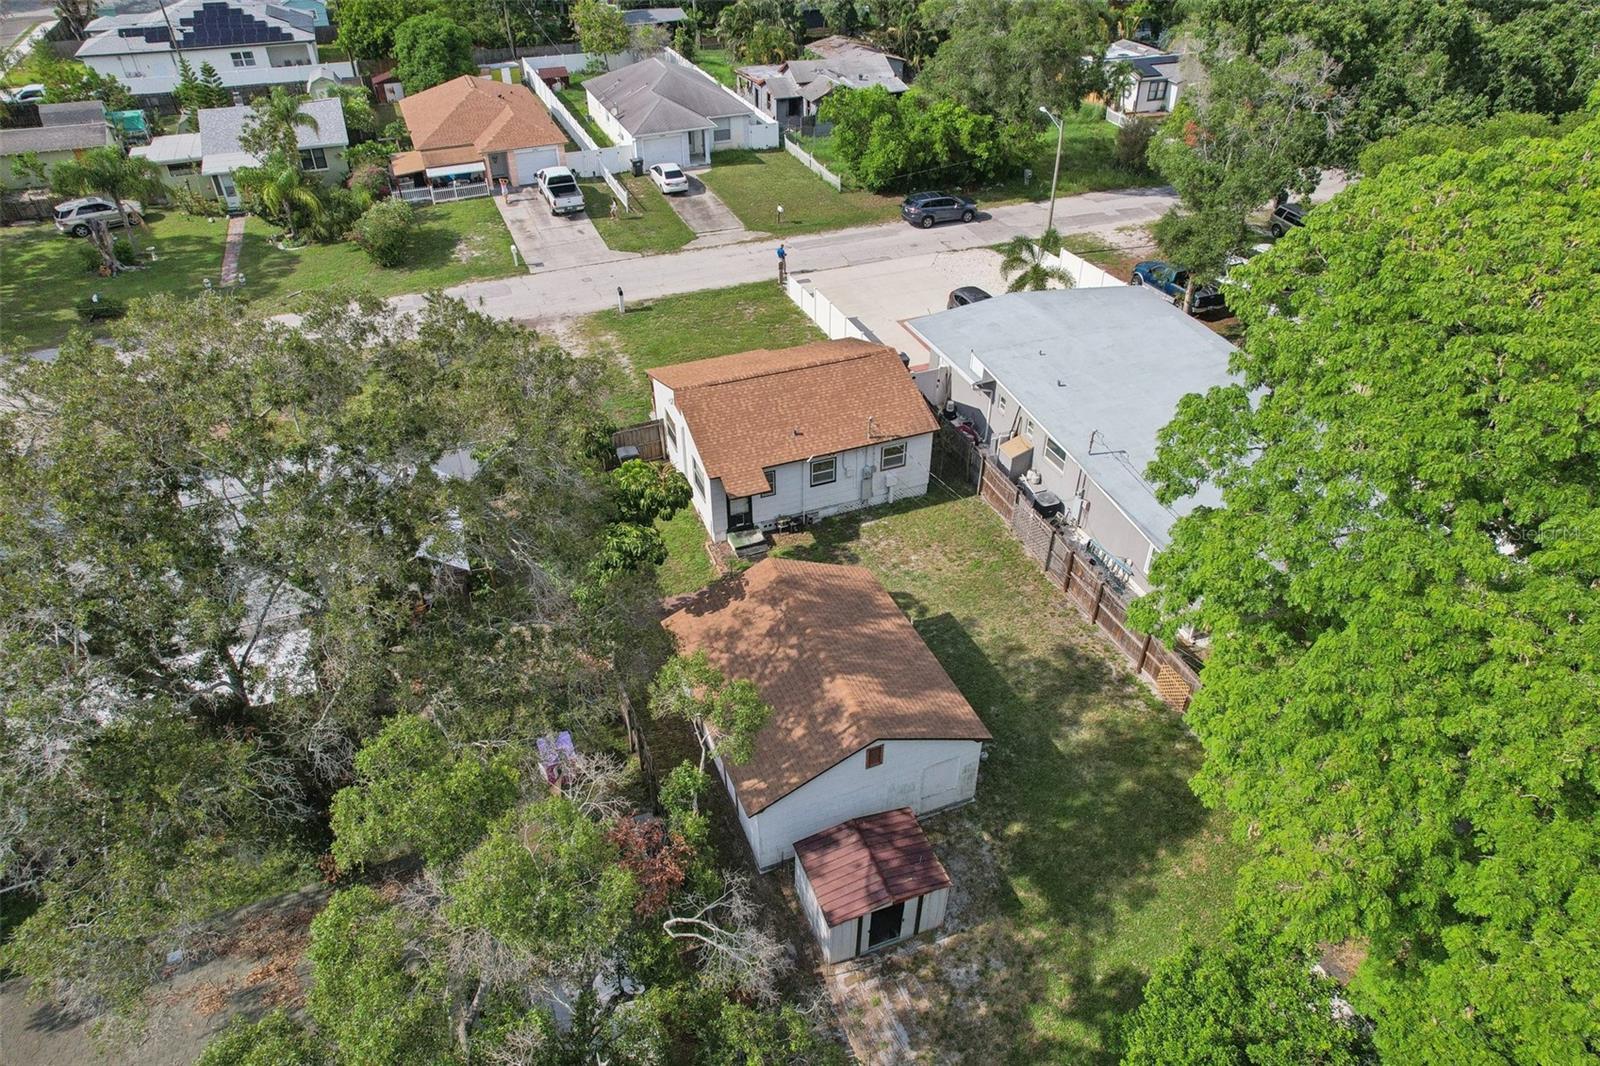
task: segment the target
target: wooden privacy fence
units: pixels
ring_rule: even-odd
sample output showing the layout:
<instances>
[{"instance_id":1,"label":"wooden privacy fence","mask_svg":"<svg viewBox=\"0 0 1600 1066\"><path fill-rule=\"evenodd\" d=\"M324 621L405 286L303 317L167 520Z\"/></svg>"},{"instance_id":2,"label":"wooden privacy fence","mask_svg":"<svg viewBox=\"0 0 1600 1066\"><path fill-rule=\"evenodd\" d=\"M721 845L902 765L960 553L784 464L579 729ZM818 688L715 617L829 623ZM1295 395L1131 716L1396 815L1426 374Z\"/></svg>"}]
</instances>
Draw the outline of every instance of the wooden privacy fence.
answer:
<instances>
[{"instance_id":1,"label":"wooden privacy fence","mask_svg":"<svg viewBox=\"0 0 1600 1066\"><path fill-rule=\"evenodd\" d=\"M1127 624L1127 604L1101 567L1083 549L1035 511L1030 502L997 466L985 461L980 484L980 497L1003 518L1028 555L1040 564L1050 582L1061 589L1067 600L1126 656L1137 674L1153 679L1159 698L1177 711L1185 711L1200 682L1198 674L1185 659L1148 634L1138 632Z\"/></svg>"},{"instance_id":2,"label":"wooden privacy fence","mask_svg":"<svg viewBox=\"0 0 1600 1066\"><path fill-rule=\"evenodd\" d=\"M614 450L627 446L638 448L638 458L649 461L663 461L666 457L661 420L652 421L615 431L612 435L612 445Z\"/></svg>"}]
</instances>

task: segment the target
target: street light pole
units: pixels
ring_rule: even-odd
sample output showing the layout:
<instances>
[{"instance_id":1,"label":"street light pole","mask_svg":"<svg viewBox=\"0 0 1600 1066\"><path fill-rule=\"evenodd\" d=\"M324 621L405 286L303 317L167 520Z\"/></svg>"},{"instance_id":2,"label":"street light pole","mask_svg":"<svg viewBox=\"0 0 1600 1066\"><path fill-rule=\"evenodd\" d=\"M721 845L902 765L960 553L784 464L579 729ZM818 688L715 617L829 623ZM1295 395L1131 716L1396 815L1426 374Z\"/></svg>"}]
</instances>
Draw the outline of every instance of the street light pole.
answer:
<instances>
[{"instance_id":1,"label":"street light pole","mask_svg":"<svg viewBox=\"0 0 1600 1066\"><path fill-rule=\"evenodd\" d=\"M1050 193L1050 201L1047 216L1047 224L1045 229L1047 233L1053 228L1053 217L1061 157L1064 138L1064 122L1056 117L1045 106L1040 106L1039 111L1047 116L1058 130L1058 135Z\"/></svg>"}]
</instances>

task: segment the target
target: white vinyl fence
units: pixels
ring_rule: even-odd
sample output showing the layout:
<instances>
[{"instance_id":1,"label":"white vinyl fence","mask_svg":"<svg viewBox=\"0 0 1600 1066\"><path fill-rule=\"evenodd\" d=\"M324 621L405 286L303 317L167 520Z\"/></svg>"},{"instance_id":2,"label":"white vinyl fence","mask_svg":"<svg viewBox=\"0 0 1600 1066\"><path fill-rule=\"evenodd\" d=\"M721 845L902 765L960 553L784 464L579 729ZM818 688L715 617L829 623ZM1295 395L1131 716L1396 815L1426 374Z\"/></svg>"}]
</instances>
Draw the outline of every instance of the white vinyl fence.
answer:
<instances>
[{"instance_id":1,"label":"white vinyl fence","mask_svg":"<svg viewBox=\"0 0 1600 1066\"><path fill-rule=\"evenodd\" d=\"M437 187L425 186L397 189L397 194L408 203L419 204L440 203L491 195L491 188L485 181Z\"/></svg>"},{"instance_id":2,"label":"white vinyl fence","mask_svg":"<svg viewBox=\"0 0 1600 1066\"><path fill-rule=\"evenodd\" d=\"M785 289L789 298L833 340L851 338L879 342L879 338L855 318L846 315L815 289L791 275L787 278Z\"/></svg>"},{"instance_id":3,"label":"white vinyl fence","mask_svg":"<svg viewBox=\"0 0 1600 1066\"><path fill-rule=\"evenodd\" d=\"M1064 250L1058 255L1044 255L1043 261L1047 266L1060 267L1071 277L1076 288L1099 288L1125 285L1127 283L1070 252Z\"/></svg>"},{"instance_id":4,"label":"white vinyl fence","mask_svg":"<svg viewBox=\"0 0 1600 1066\"><path fill-rule=\"evenodd\" d=\"M820 177L837 191L842 191L842 179L826 167L813 156L805 151L792 137L785 135L783 139L783 144L788 153L797 159L810 170Z\"/></svg>"}]
</instances>

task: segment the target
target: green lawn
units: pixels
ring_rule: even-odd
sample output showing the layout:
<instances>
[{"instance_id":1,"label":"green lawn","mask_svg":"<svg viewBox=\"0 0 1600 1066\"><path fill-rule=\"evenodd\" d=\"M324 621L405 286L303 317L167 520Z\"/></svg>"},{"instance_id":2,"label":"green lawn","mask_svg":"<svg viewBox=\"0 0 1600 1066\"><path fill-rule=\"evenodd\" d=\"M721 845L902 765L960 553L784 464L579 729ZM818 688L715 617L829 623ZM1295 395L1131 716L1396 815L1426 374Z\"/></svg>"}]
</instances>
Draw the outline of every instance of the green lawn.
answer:
<instances>
[{"instance_id":1,"label":"green lawn","mask_svg":"<svg viewBox=\"0 0 1600 1066\"><path fill-rule=\"evenodd\" d=\"M657 569L658 584L663 597L671 597L698 590L711 582L717 574L707 551L707 533L692 505L680 509L669 521L657 521L656 526L665 541L668 551L668 560Z\"/></svg>"},{"instance_id":2,"label":"green lawn","mask_svg":"<svg viewBox=\"0 0 1600 1066\"><path fill-rule=\"evenodd\" d=\"M727 49L708 49L700 49L696 54L694 61L696 65L727 87L734 88L736 84L734 73L734 61Z\"/></svg>"},{"instance_id":3,"label":"green lawn","mask_svg":"<svg viewBox=\"0 0 1600 1066\"><path fill-rule=\"evenodd\" d=\"M271 245L274 228L256 218L248 218L241 264L245 297L268 315L298 308L306 295L341 286L387 296L451 286L465 281L519 273L509 254L511 239L492 200L485 198L420 208L407 267L378 269L355 244L315 245L285 251ZM150 230L137 233L141 246L154 245L158 259L150 266L106 280L82 270L76 241L47 226L8 227L0 231L0 317L0 337L25 349L58 344L77 320L71 305L94 292L127 300L157 293L198 294L207 278L218 282L227 220L191 218L175 210L149 214Z\"/></svg>"},{"instance_id":4,"label":"green lawn","mask_svg":"<svg viewBox=\"0 0 1600 1066\"><path fill-rule=\"evenodd\" d=\"M622 365L630 368L629 378L613 403L612 414L622 426L647 418L650 402L645 371L655 367L761 348L781 348L823 338L820 330L779 290L775 279L727 288L680 294L630 306L625 316L612 309L589 316L580 327L596 351L614 351Z\"/></svg>"},{"instance_id":5,"label":"green lawn","mask_svg":"<svg viewBox=\"0 0 1600 1066\"><path fill-rule=\"evenodd\" d=\"M568 110L600 148L609 147L614 143L607 134L600 129L588 111L587 94L582 85L587 76L580 73L574 73L570 75L568 87L556 90L557 95Z\"/></svg>"},{"instance_id":6,"label":"green lawn","mask_svg":"<svg viewBox=\"0 0 1600 1066\"><path fill-rule=\"evenodd\" d=\"M628 191L633 203L632 212L619 215L615 220L609 216L613 197L602 180L581 181L589 216L605 243L614 250L651 254L676 251L694 239L694 233L680 218L666 198L648 177L635 178L630 175L618 177Z\"/></svg>"},{"instance_id":7,"label":"green lawn","mask_svg":"<svg viewBox=\"0 0 1600 1066\"><path fill-rule=\"evenodd\" d=\"M910 988L916 1005L898 1015L916 1048L937 1049L939 1060L1008 1063L1110 1063L1114 1027L1137 1002L1150 968L1189 938L1214 938L1230 911L1236 873L1246 849L1230 840L1227 814L1206 810L1186 784L1201 762L1201 750L1176 716L1129 676L1121 659L1050 586L994 513L978 499L937 490L925 498L827 521L805 535L781 537L780 555L867 566L887 588L994 736L980 774L976 804L927 822L931 839L957 884L951 917L955 928L928 950L890 953L882 965L921 984ZM675 557L664 570L683 575L693 560Z\"/></svg>"},{"instance_id":8,"label":"green lawn","mask_svg":"<svg viewBox=\"0 0 1600 1066\"><path fill-rule=\"evenodd\" d=\"M787 236L887 221L898 217L899 198L860 191L837 192L785 151L756 152L744 150L730 150L716 153L711 168L701 174L702 180L726 203L748 229ZM777 224L776 207L784 207L784 219L781 227Z\"/></svg>"}]
</instances>

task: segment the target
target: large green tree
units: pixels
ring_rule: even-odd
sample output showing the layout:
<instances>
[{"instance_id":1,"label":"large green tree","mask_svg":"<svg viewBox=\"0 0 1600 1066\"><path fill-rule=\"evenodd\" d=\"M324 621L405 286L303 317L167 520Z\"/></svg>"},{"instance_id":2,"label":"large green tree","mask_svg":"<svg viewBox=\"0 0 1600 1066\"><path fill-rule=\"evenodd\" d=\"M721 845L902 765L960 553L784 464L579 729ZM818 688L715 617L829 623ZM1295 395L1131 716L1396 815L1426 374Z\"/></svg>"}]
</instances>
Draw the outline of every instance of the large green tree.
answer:
<instances>
[{"instance_id":1,"label":"large green tree","mask_svg":"<svg viewBox=\"0 0 1600 1066\"><path fill-rule=\"evenodd\" d=\"M617 7L599 0L576 0L571 9L571 23L583 51L593 57L602 57L623 52L627 48L629 40L628 28L621 12Z\"/></svg>"},{"instance_id":2,"label":"large green tree","mask_svg":"<svg viewBox=\"0 0 1600 1066\"><path fill-rule=\"evenodd\" d=\"M799 57L805 27L799 4L791 0L738 0L719 14L716 25L718 35L739 60L755 63L775 63Z\"/></svg>"},{"instance_id":3,"label":"large green tree","mask_svg":"<svg viewBox=\"0 0 1600 1066\"><path fill-rule=\"evenodd\" d=\"M416 12L416 7L405 0L335 0L332 11L333 20L337 28L337 44L356 59L377 60L394 55L394 35L399 26Z\"/></svg>"},{"instance_id":4,"label":"large green tree","mask_svg":"<svg viewBox=\"0 0 1600 1066\"><path fill-rule=\"evenodd\" d=\"M1310 214L1308 224L1242 270L1234 299L1246 336L1234 363L1243 383L1184 400L1148 474L1169 503L1206 479L1221 487L1223 506L1181 518L1153 573L1157 590L1135 606L1134 623L1169 633L1184 623L1211 635L1213 647L1188 719L1208 754L1194 785L1205 800L1232 810L1255 849L1241 888L1251 917L1298 942L1358 940L1371 951L1350 989L1357 1007L1376 1020L1379 1049L1390 1062L1600 1062L1600 501L1600 350L1593 339L1600 316L1600 121L1560 139L1515 140L1471 154L1453 152L1388 167Z\"/></svg>"},{"instance_id":5,"label":"large green tree","mask_svg":"<svg viewBox=\"0 0 1600 1066\"><path fill-rule=\"evenodd\" d=\"M420 92L464 74L476 74L478 68L472 57L473 43L468 31L444 15L433 13L424 13L408 19L394 31L395 72L410 93Z\"/></svg>"}]
</instances>

